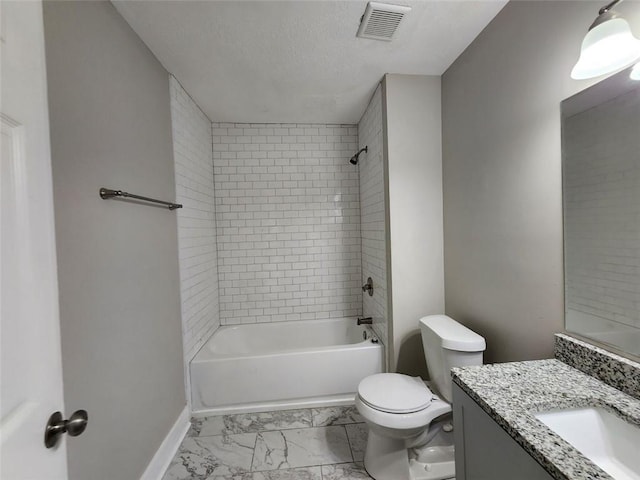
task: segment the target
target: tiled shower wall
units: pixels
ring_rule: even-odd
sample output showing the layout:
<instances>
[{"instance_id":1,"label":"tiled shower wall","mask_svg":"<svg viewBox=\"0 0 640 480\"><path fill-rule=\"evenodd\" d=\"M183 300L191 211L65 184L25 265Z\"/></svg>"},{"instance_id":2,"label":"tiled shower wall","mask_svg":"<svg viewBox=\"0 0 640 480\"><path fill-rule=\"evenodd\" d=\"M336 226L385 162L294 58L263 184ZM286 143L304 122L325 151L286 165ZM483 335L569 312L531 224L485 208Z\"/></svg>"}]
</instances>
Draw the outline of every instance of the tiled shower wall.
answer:
<instances>
[{"instance_id":1,"label":"tiled shower wall","mask_svg":"<svg viewBox=\"0 0 640 480\"><path fill-rule=\"evenodd\" d=\"M359 168L362 250L362 272L363 284L369 276L374 281L374 296L363 295L363 315L373 317L373 329L386 346L388 337L386 240L385 231L385 202L383 148L383 125L381 95L381 86L379 85L366 110L358 126L359 148L368 147L368 152L360 157Z\"/></svg>"},{"instance_id":2,"label":"tiled shower wall","mask_svg":"<svg viewBox=\"0 0 640 480\"><path fill-rule=\"evenodd\" d=\"M640 109L640 94L635 90L568 118L563 123L564 182L565 224L565 245L567 328L575 331L589 333L611 330L627 331L640 328L640 312L638 305L640 286L640 267L638 261L640 231L637 220L640 214L640 169L638 165L638 153L640 149L637 120Z\"/></svg>"},{"instance_id":3,"label":"tiled shower wall","mask_svg":"<svg viewBox=\"0 0 640 480\"><path fill-rule=\"evenodd\" d=\"M360 217L358 169L348 162L357 147L357 127L352 125L248 124L228 124L214 123L212 127L220 297L220 317L223 325L361 315L361 274Z\"/></svg>"},{"instance_id":4,"label":"tiled shower wall","mask_svg":"<svg viewBox=\"0 0 640 480\"><path fill-rule=\"evenodd\" d=\"M170 76L170 89L176 189L176 201L185 207L177 210L179 259L182 311L184 357L187 364L204 343L220 325L218 298L218 281L215 224L215 210L211 140L211 123L175 78Z\"/></svg>"}]
</instances>

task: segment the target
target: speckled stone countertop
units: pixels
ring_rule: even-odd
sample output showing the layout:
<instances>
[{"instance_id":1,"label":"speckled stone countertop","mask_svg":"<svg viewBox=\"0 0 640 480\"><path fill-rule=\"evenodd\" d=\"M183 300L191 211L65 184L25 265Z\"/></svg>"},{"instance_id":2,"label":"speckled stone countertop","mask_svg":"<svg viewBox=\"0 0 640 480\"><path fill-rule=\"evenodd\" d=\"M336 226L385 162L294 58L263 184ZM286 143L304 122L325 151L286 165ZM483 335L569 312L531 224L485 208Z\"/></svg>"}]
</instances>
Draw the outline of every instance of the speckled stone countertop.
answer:
<instances>
[{"instance_id":1,"label":"speckled stone countertop","mask_svg":"<svg viewBox=\"0 0 640 480\"><path fill-rule=\"evenodd\" d=\"M555 409L591 406L601 407L630 422L640 426L640 401L558 360L543 360L487 365L476 367L453 368L452 372L453 380L519 444L557 480L612 479L611 477L534 417L533 413Z\"/></svg>"}]
</instances>

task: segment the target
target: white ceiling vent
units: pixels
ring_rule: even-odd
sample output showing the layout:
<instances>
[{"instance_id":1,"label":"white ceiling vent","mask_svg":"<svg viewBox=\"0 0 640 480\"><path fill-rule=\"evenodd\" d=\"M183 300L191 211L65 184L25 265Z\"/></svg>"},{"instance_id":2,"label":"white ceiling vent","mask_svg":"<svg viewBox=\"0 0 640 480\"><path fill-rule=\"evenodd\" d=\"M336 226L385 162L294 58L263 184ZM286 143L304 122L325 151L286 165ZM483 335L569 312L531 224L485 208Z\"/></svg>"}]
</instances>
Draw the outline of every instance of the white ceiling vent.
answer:
<instances>
[{"instance_id":1,"label":"white ceiling vent","mask_svg":"<svg viewBox=\"0 0 640 480\"><path fill-rule=\"evenodd\" d=\"M407 13L411 11L411 7L373 2L368 2L365 12L361 19L361 23L357 33L357 37L387 41L391 41L398 29L402 20Z\"/></svg>"}]
</instances>

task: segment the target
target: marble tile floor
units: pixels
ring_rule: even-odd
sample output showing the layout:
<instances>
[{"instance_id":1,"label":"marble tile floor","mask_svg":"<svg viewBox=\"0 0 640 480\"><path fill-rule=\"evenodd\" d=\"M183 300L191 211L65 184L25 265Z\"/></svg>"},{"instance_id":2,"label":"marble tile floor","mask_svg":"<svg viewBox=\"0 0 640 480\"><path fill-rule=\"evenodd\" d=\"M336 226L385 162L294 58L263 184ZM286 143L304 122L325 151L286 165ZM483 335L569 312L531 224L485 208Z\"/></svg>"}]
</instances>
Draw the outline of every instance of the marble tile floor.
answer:
<instances>
[{"instance_id":1,"label":"marble tile floor","mask_svg":"<svg viewBox=\"0 0 640 480\"><path fill-rule=\"evenodd\" d=\"M214 416L192 419L192 425L162 480L351 480L370 479L362 464L367 437L367 428L354 406L347 406Z\"/></svg>"}]
</instances>

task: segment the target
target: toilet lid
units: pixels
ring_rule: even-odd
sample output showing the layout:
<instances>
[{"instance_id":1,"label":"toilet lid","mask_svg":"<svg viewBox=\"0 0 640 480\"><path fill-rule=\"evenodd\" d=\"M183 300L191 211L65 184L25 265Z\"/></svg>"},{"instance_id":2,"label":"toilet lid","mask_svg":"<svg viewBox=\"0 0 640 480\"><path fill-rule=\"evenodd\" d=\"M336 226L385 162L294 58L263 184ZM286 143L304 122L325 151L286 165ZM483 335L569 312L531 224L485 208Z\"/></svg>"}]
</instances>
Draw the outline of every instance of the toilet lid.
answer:
<instances>
[{"instance_id":1,"label":"toilet lid","mask_svg":"<svg viewBox=\"0 0 640 480\"><path fill-rule=\"evenodd\" d=\"M358 387L358 395L362 401L377 410L392 413L408 413L420 411L428 407L433 397L432 393L419 377L411 377L407 375L392 373L373 374L361 381Z\"/></svg>"}]
</instances>

